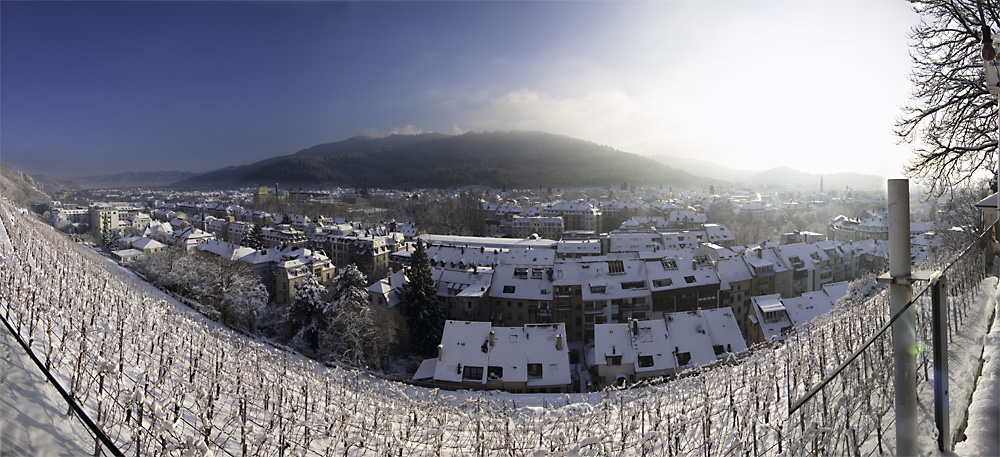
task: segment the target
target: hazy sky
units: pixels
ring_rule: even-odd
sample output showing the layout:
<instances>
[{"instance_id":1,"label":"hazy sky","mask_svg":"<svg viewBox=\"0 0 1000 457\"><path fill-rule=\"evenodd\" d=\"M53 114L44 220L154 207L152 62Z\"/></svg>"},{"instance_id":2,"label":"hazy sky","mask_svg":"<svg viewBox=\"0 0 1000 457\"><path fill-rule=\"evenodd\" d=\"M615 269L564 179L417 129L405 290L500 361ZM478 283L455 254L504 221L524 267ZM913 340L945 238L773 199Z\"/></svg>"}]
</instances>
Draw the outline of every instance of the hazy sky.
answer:
<instances>
[{"instance_id":1,"label":"hazy sky","mask_svg":"<svg viewBox=\"0 0 1000 457\"><path fill-rule=\"evenodd\" d=\"M639 154L667 154L711 160L736 168L761 169L784 165L815 173L859 171L895 177L909 156L909 147L897 145L891 129L910 93L907 32L920 19L903 0L776 0L772 1L542 2L18 2L0 1L0 162L25 171L62 177L150 170L201 171L258 160L357 135L525 129L565 134Z\"/></svg>"}]
</instances>

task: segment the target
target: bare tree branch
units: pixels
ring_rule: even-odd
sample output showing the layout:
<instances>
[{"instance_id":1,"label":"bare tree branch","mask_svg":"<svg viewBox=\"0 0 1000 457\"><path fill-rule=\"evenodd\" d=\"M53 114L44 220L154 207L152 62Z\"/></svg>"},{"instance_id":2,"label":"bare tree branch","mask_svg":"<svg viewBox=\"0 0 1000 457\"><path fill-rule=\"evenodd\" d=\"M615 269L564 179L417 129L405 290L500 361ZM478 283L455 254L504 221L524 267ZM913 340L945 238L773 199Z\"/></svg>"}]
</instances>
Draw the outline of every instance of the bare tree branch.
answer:
<instances>
[{"instance_id":1,"label":"bare tree branch","mask_svg":"<svg viewBox=\"0 0 1000 457\"><path fill-rule=\"evenodd\" d=\"M914 86L910 104L903 108L894 130L901 142L913 144L914 157L905 165L905 174L926 184L934 195L940 195L956 186L971 184L975 173L979 171L996 172L998 135L997 129L998 113L996 97L988 93L980 54L982 25L975 0L910 0L915 12L921 15L922 21L911 30L913 69L911 77ZM994 25L1000 23L1000 10L997 0L981 0L988 23Z\"/></svg>"}]
</instances>

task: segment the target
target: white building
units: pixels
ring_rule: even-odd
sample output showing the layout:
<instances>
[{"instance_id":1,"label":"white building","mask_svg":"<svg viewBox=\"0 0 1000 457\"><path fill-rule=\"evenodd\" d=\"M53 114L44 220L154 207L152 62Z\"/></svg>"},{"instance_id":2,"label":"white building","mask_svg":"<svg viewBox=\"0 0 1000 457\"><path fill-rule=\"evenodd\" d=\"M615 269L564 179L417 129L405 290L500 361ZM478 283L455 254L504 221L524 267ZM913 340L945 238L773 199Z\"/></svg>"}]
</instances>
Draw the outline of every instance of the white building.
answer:
<instances>
[{"instance_id":1,"label":"white building","mask_svg":"<svg viewBox=\"0 0 1000 457\"><path fill-rule=\"evenodd\" d=\"M531 324L520 327L494 327L488 322L457 321L449 320L445 325L441 343L438 348L438 357L424 361L414 376L414 380L431 382L442 387L472 389L496 389L519 393L567 392L571 390L572 380L564 324Z\"/></svg>"},{"instance_id":2,"label":"white building","mask_svg":"<svg viewBox=\"0 0 1000 457\"><path fill-rule=\"evenodd\" d=\"M673 375L691 367L709 365L728 358L733 354L745 351L747 347L741 335L734 316L728 308L668 314L661 320L633 320L627 323L597 325L595 329L595 341L593 361L598 370L599 382L601 386L632 383L642 379Z\"/></svg>"}]
</instances>

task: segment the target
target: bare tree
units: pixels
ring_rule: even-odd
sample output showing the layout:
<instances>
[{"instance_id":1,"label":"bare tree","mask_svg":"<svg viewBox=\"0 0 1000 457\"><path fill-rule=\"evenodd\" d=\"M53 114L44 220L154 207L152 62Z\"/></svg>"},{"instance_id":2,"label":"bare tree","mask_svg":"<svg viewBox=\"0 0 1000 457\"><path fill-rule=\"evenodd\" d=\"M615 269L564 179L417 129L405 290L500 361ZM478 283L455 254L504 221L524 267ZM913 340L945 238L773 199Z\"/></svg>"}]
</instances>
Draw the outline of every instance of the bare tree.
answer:
<instances>
[{"instance_id":1,"label":"bare tree","mask_svg":"<svg viewBox=\"0 0 1000 457\"><path fill-rule=\"evenodd\" d=\"M1000 24L1000 7L995 0L910 0L922 20L911 32L914 69L911 77L914 87L911 101L897 121L895 133L905 142L913 144L915 156L905 167L906 174L928 186L934 195L940 195L959 184L968 183L977 170L995 170L997 139L997 101L986 88L981 51L984 33L989 40L989 24Z\"/></svg>"}]
</instances>

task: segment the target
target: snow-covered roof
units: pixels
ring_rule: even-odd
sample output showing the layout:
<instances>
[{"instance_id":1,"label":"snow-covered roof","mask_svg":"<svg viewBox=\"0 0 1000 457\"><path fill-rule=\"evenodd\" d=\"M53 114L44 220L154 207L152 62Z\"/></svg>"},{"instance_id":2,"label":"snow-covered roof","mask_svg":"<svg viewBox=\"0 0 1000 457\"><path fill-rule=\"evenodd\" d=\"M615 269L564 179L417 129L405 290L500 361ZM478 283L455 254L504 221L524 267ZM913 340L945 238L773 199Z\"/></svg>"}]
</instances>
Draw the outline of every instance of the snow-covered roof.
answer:
<instances>
[{"instance_id":1,"label":"snow-covered roof","mask_svg":"<svg viewBox=\"0 0 1000 457\"><path fill-rule=\"evenodd\" d=\"M716 360L712 337L708 334L709 328L708 324L696 311L667 314L664 318L666 322L670 343L675 349L678 354L690 353L690 362L686 365L680 365L681 368L697 365L706 365L712 363Z\"/></svg>"},{"instance_id":2,"label":"snow-covered roof","mask_svg":"<svg viewBox=\"0 0 1000 457\"><path fill-rule=\"evenodd\" d=\"M524 344L526 359L526 364L540 364L542 371L540 376L533 376L529 373L527 386L546 386L565 385L571 383L568 343L566 337L565 327L563 323L556 323L552 324L526 324L523 329L525 339Z\"/></svg>"},{"instance_id":3,"label":"snow-covered roof","mask_svg":"<svg viewBox=\"0 0 1000 457\"><path fill-rule=\"evenodd\" d=\"M621 365L634 364L636 373L667 371L698 365L710 364L733 353L746 351L746 345L731 309L726 308L666 314L662 320L632 321L625 323L595 325L594 364L605 365L609 356L621 356Z\"/></svg>"},{"instance_id":4,"label":"snow-covered roof","mask_svg":"<svg viewBox=\"0 0 1000 457\"><path fill-rule=\"evenodd\" d=\"M646 261L645 265L651 290L656 291L661 291L720 284L720 278L710 261L699 261L689 257L687 258L665 258Z\"/></svg>"},{"instance_id":5,"label":"snow-covered roof","mask_svg":"<svg viewBox=\"0 0 1000 457\"><path fill-rule=\"evenodd\" d=\"M432 273L437 289L437 296L458 297L481 297L487 295L490 288L493 275L492 269L486 268L478 268L474 271L466 270L442 269L435 269Z\"/></svg>"},{"instance_id":6,"label":"snow-covered roof","mask_svg":"<svg viewBox=\"0 0 1000 457\"><path fill-rule=\"evenodd\" d=\"M557 243L556 250L558 254L565 255L573 254L596 255L601 254L601 245L600 240L594 239L589 239L585 240L562 240Z\"/></svg>"},{"instance_id":7,"label":"snow-covered roof","mask_svg":"<svg viewBox=\"0 0 1000 457\"><path fill-rule=\"evenodd\" d=\"M144 250L156 249L165 248L166 245L155 240L148 238L143 237L139 237L131 241L132 246L137 249Z\"/></svg>"},{"instance_id":8,"label":"snow-covered roof","mask_svg":"<svg viewBox=\"0 0 1000 457\"><path fill-rule=\"evenodd\" d=\"M555 262L556 252L554 249L512 249L505 252L501 250L497 257L497 263L507 265L530 266L547 266L551 267Z\"/></svg>"},{"instance_id":9,"label":"snow-covered roof","mask_svg":"<svg viewBox=\"0 0 1000 457\"><path fill-rule=\"evenodd\" d=\"M776 294L751 297L751 305L757 310L754 314L749 316L754 322L759 324L765 339L777 338L782 339L782 329L793 325L784 306L781 302L780 295ZM764 313L773 313L769 317L764 315Z\"/></svg>"},{"instance_id":10,"label":"snow-covered roof","mask_svg":"<svg viewBox=\"0 0 1000 457\"><path fill-rule=\"evenodd\" d=\"M489 336L492 325L488 322L455 321L447 320L445 325L439 349L440 356L435 369L434 380L441 381L459 383L463 382L463 367L481 367L481 377L474 379L465 379L466 382L472 382L485 383L486 369L488 365Z\"/></svg>"},{"instance_id":11,"label":"snow-covered roof","mask_svg":"<svg viewBox=\"0 0 1000 457\"><path fill-rule=\"evenodd\" d=\"M521 239L501 238L460 236L440 235L424 234L417 237L425 243L441 245L452 245L456 246L495 248L524 249L529 248L542 250L555 248L556 241L543 239Z\"/></svg>"},{"instance_id":12,"label":"snow-covered roof","mask_svg":"<svg viewBox=\"0 0 1000 457\"><path fill-rule=\"evenodd\" d=\"M489 290L489 297L529 300L550 300L552 296L552 282L549 278L547 269L542 267L525 267L514 265L499 265L494 268L492 286Z\"/></svg>"},{"instance_id":13,"label":"snow-covered roof","mask_svg":"<svg viewBox=\"0 0 1000 457\"><path fill-rule=\"evenodd\" d=\"M472 247L441 245L432 245L426 247L427 258L432 266L467 269L471 268L473 264L480 266L491 266L499 262L498 257L507 249L487 249L484 247Z\"/></svg>"},{"instance_id":14,"label":"snow-covered roof","mask_svg":"<svg viewBox=\"0 0 1000 457\"><path fill-rule=\"evenodd\" d=\"M240 260L255 253L254 249L237 245L219 240L211 240L198 245L197 249L212 253L227 260Z\"/></svg>"},{"instance_id":15,"label":"snow-covered roof","mask_svg":"<svg viewBox=\"0 0 1000 457\"><path fill-rule=\"evenodd\" d=\"M595 324L594 337L594 341L595 347L594 352L596 365L607 365L607 356L622 356L621 365L630 364L635 362L635 352L632 346L632 342L629 330L629 324L623 323L618 323L614 324Z\"/></svg>"},{"instance_id":16,"label":"snow-covered roof","mask_svg":"<svg viewBox=\"0 0 1000 457\"><path fill-rule=\"evenodd\" d=\"M527 342L523 328L509 327L492 327L493 334L492 343L489 352L489 363L486 378L490 381L515 382L528 382L526 362ZM494 367L500 370L492 369Z\"/></svg>"},{"instance_id":17,"label":"snow-covered roof","mask_svg":"<svg viewBox=\"0 0 1000 457\"><path fill-rule=\"evenodd\" d=\"M434 380L457 383L475 383L484 384L488 381L515 382L525 382L527 386L550 386L567 385L571 383L569 353L564 324L529 324L522 327L493 327L487 322L453 321L446 321L441 343L439 359L435 359ZM481 377L466 377L466 367L480 368ZM539 368L538 372L528 368Z\"/></svg>"},{"instance_id":18,"label":"snow-covered roof","mask_svg":"<svg viewBox=\"0 0 1000 457\"><path fill-rule=\"evenodd\" d=\"M845 281L840 282L832 283L821 285L822 289L833 301L835 303L845 296L846 296L849 290L849 283Z\"/></svg>"},{"instance_id":19,"label":"snow-covered roof","mask_svg":"<svg viewBox=\"0 0 1000 457\"><path fill-rule=\"evenodd\" d=\"M645 264L641 259L610 259L599 257L591 257L575 261L568 261L557 264L553 277L553 285L582 285L582 299L586 301L649 297L650 293L648 286Z\"/></svg>"},{"instance_id":20,"label":"snow-covered roof","mask_svg":"<svg viewBox=\"0 0 1000 457\"><path fill-rule=\"evenodd\" d=\"M745 339L743 337L732 309L728 307L722 308L700 310L700 312L703 318L708 325L708 332L712 340L714 345L721 345L727 353L737 353L745 351L747 348ZM718 355L720 358L726 355Z\"/></svg>"},{"instance_id":21,"label":"snow-covered roof","mask_svg":"<svg viewBox=\"0 0 1000 457\"><path fill-rule=\"evenodd\" d=\"M110 251L113 254L121 258L125 258L138 256L143 254L143 252L139 250L133 249L125 249L121 250Z\"/></svg>"}]
</instances>

